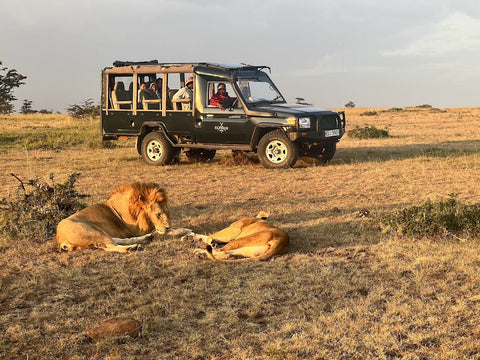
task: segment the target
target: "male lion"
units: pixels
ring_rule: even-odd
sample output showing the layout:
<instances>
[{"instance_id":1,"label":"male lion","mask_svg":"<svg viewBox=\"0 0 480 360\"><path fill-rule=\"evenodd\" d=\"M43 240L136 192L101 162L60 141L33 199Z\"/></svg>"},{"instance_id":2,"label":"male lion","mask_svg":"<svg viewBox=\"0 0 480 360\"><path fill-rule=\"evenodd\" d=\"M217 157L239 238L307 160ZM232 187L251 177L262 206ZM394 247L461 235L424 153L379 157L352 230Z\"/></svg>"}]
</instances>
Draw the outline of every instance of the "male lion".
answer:
<instances>
[{"instance_id":1,"label":"male lion","mask_svg":"<svg viewBox=\"0 0 480 360\"><path fill-rule=\"evenodd\" d=\"M136 248L139 243L153 237L151 233L155 230L160 234L165 234L170 227L166 191L154 183L141 183L137 182L117 188L104 203L92 205L80 211L61 221L57 227L56 240L59 251L70 251L80 248L100 248L107 251L124 252Z\"/></svg>"},{"instance_id":2,"label":"male lion","mask_svg":"<svg viewBox=\"0 0 480 360\"><path fill-rule=\"evenodd\" d=\"M195 249L195 255L205 254L210 259L221 262L260 260L267 260L274 256L287 254L289 245L289 237L288 233L267 223L265 220L268 215L261 211L256 217L243 218L235 222L226 228L209 236L204 235L200 235L193 233L186 236L191 236L196 240L202 240L208 244L206 250L202 249ZM227 244L219 249L212 248L217 244Z\"/></svg>"}]
</instances>

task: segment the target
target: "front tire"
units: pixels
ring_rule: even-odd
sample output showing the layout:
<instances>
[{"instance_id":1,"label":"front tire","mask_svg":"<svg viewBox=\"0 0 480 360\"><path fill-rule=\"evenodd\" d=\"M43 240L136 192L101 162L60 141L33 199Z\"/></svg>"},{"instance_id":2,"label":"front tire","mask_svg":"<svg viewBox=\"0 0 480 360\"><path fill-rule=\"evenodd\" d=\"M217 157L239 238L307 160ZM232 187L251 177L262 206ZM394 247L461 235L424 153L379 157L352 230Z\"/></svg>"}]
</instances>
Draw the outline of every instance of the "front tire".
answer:
<instances>
[{"instance_id":1,"label":"front tire","mask_svg":"<svg viewBox=\"0 0 480 360\"><path fill-rule=\"evenodd\" d=\"M299 156L299 152L297 144L290 141L279 129L265 134L260 140L258 144L258 153L259 159L262 165L267 168L288 168L293 166L296 162Z\"/></svg>"},{"instance_id":2,"label":"front tire","mask_svg":"<svg viewBox=\"0 0 480 360\"><path fill-rule=\"evenodd\" d=\"M170 143L164 134L161 132L155 131L157 132L152 132L146 135L142 141L141 146L141 154L143 159L147 164L152 165L166 165L170 164L174 158L175 154L175 150Z\"/></svg>"}]
</instances>

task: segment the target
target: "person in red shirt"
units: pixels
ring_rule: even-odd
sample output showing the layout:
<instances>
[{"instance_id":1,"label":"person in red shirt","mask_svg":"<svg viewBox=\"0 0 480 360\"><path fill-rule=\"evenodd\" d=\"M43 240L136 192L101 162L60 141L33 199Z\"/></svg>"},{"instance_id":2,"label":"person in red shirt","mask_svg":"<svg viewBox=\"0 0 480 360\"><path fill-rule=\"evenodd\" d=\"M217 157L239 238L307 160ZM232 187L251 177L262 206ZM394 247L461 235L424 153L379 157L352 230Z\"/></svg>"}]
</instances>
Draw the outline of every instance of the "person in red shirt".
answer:
<instances>
[{"instance_id":1,"label":"person in red shirt","mask_svg":"<svg viewBox=\"0 0 480 360\"><path fill-rule=\"evenodd\" d=\"M225 110L224 106L223 105L224 99L229 99L231 105L232 98L228 95L228 93L226 90L226 85L223 83L219 83L217 87L217 93L214 94L211 98L209 103L210 105L219 107L221 110Z\"/></svg>"}]
</instances>

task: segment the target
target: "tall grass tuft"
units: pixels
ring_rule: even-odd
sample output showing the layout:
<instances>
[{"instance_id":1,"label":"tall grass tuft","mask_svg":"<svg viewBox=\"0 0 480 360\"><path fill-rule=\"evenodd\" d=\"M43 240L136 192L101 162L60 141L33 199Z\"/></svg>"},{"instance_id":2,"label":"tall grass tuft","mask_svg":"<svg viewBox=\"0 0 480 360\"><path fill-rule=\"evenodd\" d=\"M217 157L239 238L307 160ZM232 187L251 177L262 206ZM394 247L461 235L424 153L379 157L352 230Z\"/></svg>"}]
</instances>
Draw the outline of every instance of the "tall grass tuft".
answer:
<instances>
[{"instance_id":1,"label":"tall grass tuft","mask_svg":"<svg viewBox=\"0 0 480 360\"><path fill-rule=\"evenodd\" d=\"M420 206L411 206L378 216L376 220L384 232L397 232L412 238L432 237L447 238L454 236L458 238L467 239L476 238L480 237L480 204L468 205L457 202L455 194L451 194L449 199L437 201L428 200Z\"/></svg>"},{"instance_id":2,"label":"tall grass tuft","mask_svg":"<svg viewBox=\"0 0 480 360\"><path fill-rule=\"evenodd\" d=\"M0 201L0 234L10 240L30 239L40 243L45 241L51 239L55 232L58 222L87 206L80 201L88 196L77 192L75 185L80 173L68 174L68 178L65 183L55 184L53 175L50 175L51 185L44 181L39 180L38 178L24 182L14 174L10 174L19 180L20 184L15 195L5 198Z\"/></svg>"}]
</instances>

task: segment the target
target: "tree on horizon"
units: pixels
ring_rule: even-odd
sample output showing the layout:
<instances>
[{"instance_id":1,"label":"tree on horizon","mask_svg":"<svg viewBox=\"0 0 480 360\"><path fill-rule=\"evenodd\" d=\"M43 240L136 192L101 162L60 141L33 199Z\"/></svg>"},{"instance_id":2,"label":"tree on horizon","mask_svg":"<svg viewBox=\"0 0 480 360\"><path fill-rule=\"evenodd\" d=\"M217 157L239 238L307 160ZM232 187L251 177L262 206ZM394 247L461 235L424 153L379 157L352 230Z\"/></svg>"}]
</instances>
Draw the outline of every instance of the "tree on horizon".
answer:
<instances>
[{"instance_id":1,"label":"tree on horizon","mask_svg":"<svg viewBox=\"0 0 480 360\"><path fill-rule=\"evenodd\" d=\"M19 87L26 83L22 81L27 78L27 77L18 73L16 69L9 69L6 67L0 67L0 113L5 114L9 114L13 112L13 106L12 102L18 99L13 94L13 89ZM2 61L0 61L0 66L2 65Z\"/></svg>"}]
</instances>

